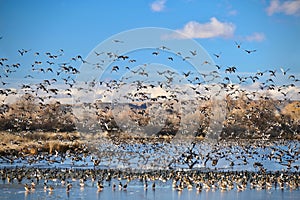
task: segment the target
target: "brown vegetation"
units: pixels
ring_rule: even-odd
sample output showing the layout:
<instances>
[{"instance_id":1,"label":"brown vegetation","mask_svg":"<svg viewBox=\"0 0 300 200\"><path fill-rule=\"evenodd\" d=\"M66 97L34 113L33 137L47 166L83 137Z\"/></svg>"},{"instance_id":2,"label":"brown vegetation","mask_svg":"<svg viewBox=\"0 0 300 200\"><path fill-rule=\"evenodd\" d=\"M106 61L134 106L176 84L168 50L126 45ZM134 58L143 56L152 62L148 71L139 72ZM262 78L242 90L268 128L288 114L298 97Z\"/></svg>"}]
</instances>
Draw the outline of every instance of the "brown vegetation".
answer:
<instances>
[{"instance_id":1,"label":"brown vegetation","mask_svg":"<svg viewBox=\"0 0 300 200\"><path fill-rule=\"evenodd\" d=\"M43 152L47 152L51 154L55 154L57 150L57 152L65 152L69 150L72 151L78 150L84 148L84 141L80 139L79 134L75 132L71 133L63 132L65 133L41 132L18 132L20 133L12 132L4 132L3 130L0 134L1 145L0 146L0 155L14 154L18 156L34 155Z\"/></svg>"},{"instance_id":2,"label":"brown vegetation","mask_svg":"<svg viewBox=\"0 0 300 200\"><path fill-rule=\"evenodd\" d=\"M74 116L70 105L63 105L56 101L46 104L37 103L34 97L27 94L11 105L5 104L1 105L0 120L0 130L20 133L23 131L39 131L34 136L38 136L42 139L50 139L44 137L42 132L72 132L76 131L97 133L103 130L109 132L111 136L125 132L128 136L129 134L137 131L125 126L127 120L137 124L137 127L143 127L147 125L151 119L150 104L143 108L128 105L124 105L116 112L117 108L113 111L110 104L101 103L91 104L93 114L89 115L89 112L80 119ZM226 104L227 108L221 136L223 138L291 138L298 137L300 130L300 102L296 101L288 103L276 100L262 98L255 100L251 100L242 95L238 98L226 98ZM194 112L183 118L180 112L176 107L176 102L163 103L150 103L153 105L168 110L163 117L165 119L162 128L154 134L157 135L175 135L183 124L183 128L186 132L197 129L196 133L191 133L197 136L206 136L210 123L210 119L212 115L217 115L217 113L212 113L211 107L217 102L207 101L203 101L198 108L199 112ZM46 148L50 150L58 148L64 148L62 144L58 147L49 141ZM29 133L24 139L30 141L31 137ZM147 131L150 132L156 128L149 126ZM114 116L118 118L116 123Z\"/></svg>"}]
</instances>

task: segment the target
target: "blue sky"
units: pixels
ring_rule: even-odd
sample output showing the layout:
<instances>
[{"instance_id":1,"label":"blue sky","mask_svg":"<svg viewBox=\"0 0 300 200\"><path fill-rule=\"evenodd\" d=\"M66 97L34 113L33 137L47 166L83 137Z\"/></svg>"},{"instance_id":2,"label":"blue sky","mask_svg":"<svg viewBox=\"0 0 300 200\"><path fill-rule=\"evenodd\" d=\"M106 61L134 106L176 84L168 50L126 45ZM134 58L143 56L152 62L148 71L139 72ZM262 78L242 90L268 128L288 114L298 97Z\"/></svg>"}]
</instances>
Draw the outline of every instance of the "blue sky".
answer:
<instances>
[{"instance_id":1,"label":"blue sky","mask_svg":"<svg viewBox=\"0 0 300 200\"><path fill-rule=\"evenodd\" d=\"M77 1L59 0L46 1L30 0L26 1L0 0L0 48L0 57L7 57L12 62L17 62L21 59L18 53L18 49L32 49L32 52L58 52L59 49L63 49L66 57L71 57L79 54L86 57L90 51L102 41L113 35L130 29L146 27L161 27L180 31L194 39L204 47L211 56L222 52L220 58L214 58L216 62L222 66L236 66L240 72L255 72L259 70L269 69L290 68L290 73L300 74L300 47L299 42L300 36L300 0L287 1L277 0L251 0L247 1L215 0L208 1L200 0L140 0L118 1L114 0L106 1ZM236 48L235 41L242 44L240 49ZM258 51L248 54L243 49Z\"/></svg>"}]
</instances>

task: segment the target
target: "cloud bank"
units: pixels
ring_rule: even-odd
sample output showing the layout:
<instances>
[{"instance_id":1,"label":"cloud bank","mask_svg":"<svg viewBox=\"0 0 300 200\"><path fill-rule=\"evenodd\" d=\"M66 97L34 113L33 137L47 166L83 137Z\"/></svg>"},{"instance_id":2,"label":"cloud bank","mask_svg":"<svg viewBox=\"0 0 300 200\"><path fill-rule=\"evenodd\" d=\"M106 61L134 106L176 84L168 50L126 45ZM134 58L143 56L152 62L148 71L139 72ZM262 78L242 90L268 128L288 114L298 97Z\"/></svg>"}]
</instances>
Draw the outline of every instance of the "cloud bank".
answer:
<instances>
[{"instance_id":1,"label":"cloud bank","mask_svg":"<svg viewBox=\"0 0 300 200\"><path fill-rule=\"evenodd\" d=\"M300 0L291 0L282 2L282 3L278 0L271 0L270 4L267 8L266 10L268 15L270 16L276 13L283 13L287 15L299 15L300 13Z\"/></svg>"}]
</instances>

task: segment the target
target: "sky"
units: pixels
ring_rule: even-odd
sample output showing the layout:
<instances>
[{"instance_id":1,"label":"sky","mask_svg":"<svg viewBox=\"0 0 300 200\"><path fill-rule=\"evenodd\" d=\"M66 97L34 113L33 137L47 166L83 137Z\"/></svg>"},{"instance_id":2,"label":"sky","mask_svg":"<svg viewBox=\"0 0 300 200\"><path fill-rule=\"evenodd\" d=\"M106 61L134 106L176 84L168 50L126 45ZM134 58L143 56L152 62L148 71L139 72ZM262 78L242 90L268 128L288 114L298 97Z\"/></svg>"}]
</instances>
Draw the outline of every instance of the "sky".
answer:
<instances>
[{"instance_id":1,"label":"sky","mask_svg":"<svg viewBox=\"0 0 300 200\"><path fill-rule=\"evenodd\" d=\"M85 57L97 44L111 36L120 32L136 28L149 27L161 27L181 31L198 42L211 54L222 52L221 61L226 65L237 65L241 71L251 71L261 68L273 68L281 66L298 73L300 72L300 48L299 44L300 26L300 0L294 0L287 1L273 0L269 1L265 0L233 1L229 0L212 1L196 0L142 0L118 1L114 0L108 1L75 1L64 0L44 1L30 0L26 1L0 0L0 44L0 55L14 58L18 54L17 49L31 49L45 51L63 49L71 55L80 54ZM250 60L246 53L235 48L235 40L244 48L257 50Z\"/></svg>"},{"instance_id":2,"label":"sky","mask_svg":"<svg viewBox=\"0 0 300 200\"><path fill-rule=\"evenodd\" d=\"M208 1L200 0L138 0L118 1L114 0L104 1L89 0L85 1L53 0L49 1L29 0L25 1L7 0L0 0L0 58L8 58L10 63L27 62L20 70L20 75L17 71L11 78L19 78L24 76L26 69L30 68L33 61L32 56L29 58L21 57L18 51L24 49L32 52L50 52L57 55L63 50L64 56L69 58L80 55L85 59L98 44L116 34L137 28L152 27L165 28L183 33L186 38L175 36L177 40L190 39L194 40L202 46L217 64L225 68L229 66L236 66L238 73L244 73L262 71L269 69L289 69L288 74L300 74L300 42L300 0L250 0L246 1L226 0L212 0ZM255 51L248 53L244 50ZM219 59L214 55L220 55ZM240 45L239 49L236 44Z\"/></svg>"}]
</instances>

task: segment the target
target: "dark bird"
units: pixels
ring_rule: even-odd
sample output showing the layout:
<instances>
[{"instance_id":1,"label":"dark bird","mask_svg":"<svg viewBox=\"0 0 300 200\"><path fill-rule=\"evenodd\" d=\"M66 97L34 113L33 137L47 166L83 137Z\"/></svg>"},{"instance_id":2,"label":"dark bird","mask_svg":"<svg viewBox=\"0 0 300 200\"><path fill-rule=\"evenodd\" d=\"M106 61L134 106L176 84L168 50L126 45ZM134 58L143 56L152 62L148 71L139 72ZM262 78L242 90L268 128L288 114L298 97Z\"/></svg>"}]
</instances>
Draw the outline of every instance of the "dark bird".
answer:
<instances>
[{"instance_id":1,"label":"dark bird","mask_svg":"<svg viewBox=\"0 0 300 200\"><path fill-rule=\"evenodd\" d=\"M232 66L234 67L228 67L225 71L225 73L229 72L230 73L235 73L236 71L236 67Z\"/></svg>"},{"instance_id":2,"label":"dark bird","mask_svg":"<svg viewBox=\"0 0 300 200\"><path fill-rule=\"evenodd\" d=\"M128 186L126 182L123 186L123 190L126 191L127 190L127 186Z\"/></svg>"},{"instance_id":3,"label":"dark bird","mask_svg":"<svg viewBox=\"0 0 300 200\"><path fill-rule=\"evenodd\" d=\"M217 65L214 65L218 68L216 69L221 69L221 66Z\"/></svg>"},{"instance_id":4,"label":"dark bird","mask_svg":"<svg viewBox=\"0 0 300 200\"><path fill-rule=\"evenodd\" d=\"M32 49L27 50L23 49L22 50L18 50L18 51L22 57L25 53L27 53Z\"/></svg>"},{"instance_id":5,"label":"dark bird","mask_svg":"<svg viewBox=\"0 0 300 200\"><path fill-rule=\"evenodd\" d=\"M116 72L120 69L119 68L118 66L113 66L111 72L113 71L117 71Z\"/></svg>"},{"instance_id":6,"label":"dark bird","mask_svg":"<svg viewBox=\"0 0 300 200\"><path fill-rule=\"evenodd\" d=\"M239 48L241 47L241 42L239 42L239 43L235 41L235 43L238 49Z\"/></svg>"},{"instance_id":7,"label":"dark bird","mask_svg":"<svg viewBox=\"0 0 300 200\"><path fill-rule=\"evenodd\" d=\"M81 72L75 68L71 68L72 74L77 74Z\"/></svg>"},{"instance_id":8,"label":"dark bird","mask_svg":"<svg viewBox=\"0 0 300 200\"><path fill-rule=\"evenodd\" d=\"M98 192L99 191L101 191L105 188L104 187L101 181L99 180L97 183Z\"/></svg>"},{"instance_id":9,"label":"dark bird","mask_svg":"<svg viewBox=\"0 0 300 200\"><path fill-rule=\"evenodd\" d=\"M192 51L189 52L194 56L198 55L197 54L196 50Z\"/></svg>"},{"instance_id":10,"label":"dark bird","mask_svg":"<svg viewBox=\"0 0 300 200\"><path fill-rule=\"evenodd\" d=\"M212 161L212 166L216 166L218 162L218 161L219 160L215 159L213 160Z\"/></svg>"},{"instance_id":11,"label":"dark bird","mask_svg":"<svg viewBox=\"0 0 300 200\"><path fill-rule=\"evenodd\" d=\"M243 50L249 54L253 52L256 52L258 50L249 50L245 49Z\"/></svg>"},{"instance_id":12,"label":"dark bird","mask_svg":"<svg viewBox=\"0 0 300 200\"><path fill-rule=\"evenodd\" d=\"M25 76L23 77L25 78L35 78L31 75L27 75Z\"/></svg>"},{"instance_id":13,"label":"dark bird","mask_svg":"<svg viewBox=\"0 0 300 200\"><path fill-rule=\"evenodd\" d=\"M56 64L53 62L48 61L46 62L50 65Z\"/></svg>"},{"instance_id":14,"label":"dark bird","mask_svg":"<svg viewBox=\"0 0 300 200\"><path fill-rule=\"evenodd\" d=\"M221 54L221 52L218 54L213 54L216 58L220 58Z\"/></svg>"},{"instance_id":15,"label":"dark bird","mask_svg":"<svg viewBox=\"0 0 300 200\"><path fill-rule=\"evenodd\" d=\"M119 59L123 59L124 60L130 58L127 56L122 55L117 57Z\"/></svg>"},{"instance_id":16,"label":"dark bird","mask_svg":"<svg viewBox=\"0 0 300 200\"><path fill-rule=\"evenodd\" d=\"M268 71L266 70L263 72L258 71L256 74L256 75L261 76L263 76L264 73Z\"/></svg>"},{"instance_id":17,"label":"dark bird","mask_svg":"<svg viewBox=\"0 0 300 200\"><path fill-rule=\"evenodd\" d=\"M192 58L188 56L187 56L183 58L183 62L184 61Z\"/></svg>"},{"instance_id":18,"label":"dark bird","mask_svg":"<svg viewBox=\"0 0 300 200\"><path fill-rule=\"evenodd\" d=\"M276 77L276 73L275 75L276 71L277 70L269 70L270 74L270 76L272 76Z\"/></svg>"},{"instance_id":19,"label":"dark bird","mask_svg":"<svg viewBox=\"0 0 300 200\"><path fill-rule=\"evenodd\" d=\"M72 184L68 182L67 181L66 192L69 192L71 190L72 186Z\"/></svg>"},{"instance_id":20,"label":"dark bird","mask_svg":"<svg viewBox=\"0 0 300 200\"><path fill-rule=\"evenodd\" d=\"M156 52L152 52L152 55L158 55L159 53L157 50Z\"/></svg>"},{"instance_id":21,"label":"dark bird","mask_svg":"<svg viewBox=\"0 0 300 200\"><path fill-rule=\"evenodd\" d=\"M105 52L103 52L99 53L95 51L93 52L97 55L95 56L99 56Z\"/></svg>"},{"instance_id":22,"label":"dark bird","mask_svg":"<svg viewBox=\"0 0 300 200\"><path fill-rule=\"evenodd\" d=\"M24 53L24 52L20 50L17 51L19 52L22 57Z\"/></svg>"},{"instance_id":23,"label":"dark bird","mask_svg":"<svg viewBox=\"0 0 300 200\"><path fill-rule=\"evenodd\" d=\"M113 42L118 43L123 43L125 42L120 40L114 39Z\"/></svg>"},{"instance_id":24,"label":"dark bird","mask_svg":"<svg viewBox=\"0 0 300 200\"><path fill-rule=\"evenodd\" d=\"M291 69L289 68L285 70L282 68L279 69L282 71L283 75L287 75L285 74Z\"/></svg>"},{"instance_id":25,"label":"dark bird","mask_svg":"<svg viewBox=\"0 0 300 200\"><path fill-rule=\"evenodd\" d=\"M295 80L295 76L293 75L291 75L287 78L290 79L291 79Z\"/></svg>"},{"instance_id":26,"label":"dark bird","mask_svg":"<svg viewBox=\"0 0 300 200\"><path fill-rule=\"evenodd\" d=\"M47 67L46 72L51 71L49 72L53 72L54 71L50 68L48 68Z\"/></svg>"},{"instance_id":27,"label":"dark bird","mask_svg":"<svg viewBox=\"0 0 300 200\"><path fill-rule=\"evenodd\" d=\"M191 71L186 72L188 73L183 72L183 74L185 77L186 79L191 73L192 75Z\"/></svg>"},{"instance_id":28,"label":"dark bird","mask_svg":"<svg viewBox=\"0 0 300 200\"><path fill-rule=\"evenodd\" d=\"M49 91L57 95L58 93L58 89L53 88L54 89L50 88L52 89L49 89Z\"/></svg>"},{"instance_id":29,"label":"dark bird","mask_svg":"<svg viewBox=\"0 0 300 200\"><path fill-rule=\"evenodd\" d=\"M116 185L117 184L113 183L112 188L113 191L117 190L116 189Z\"/></svg>"}]
</instances>

